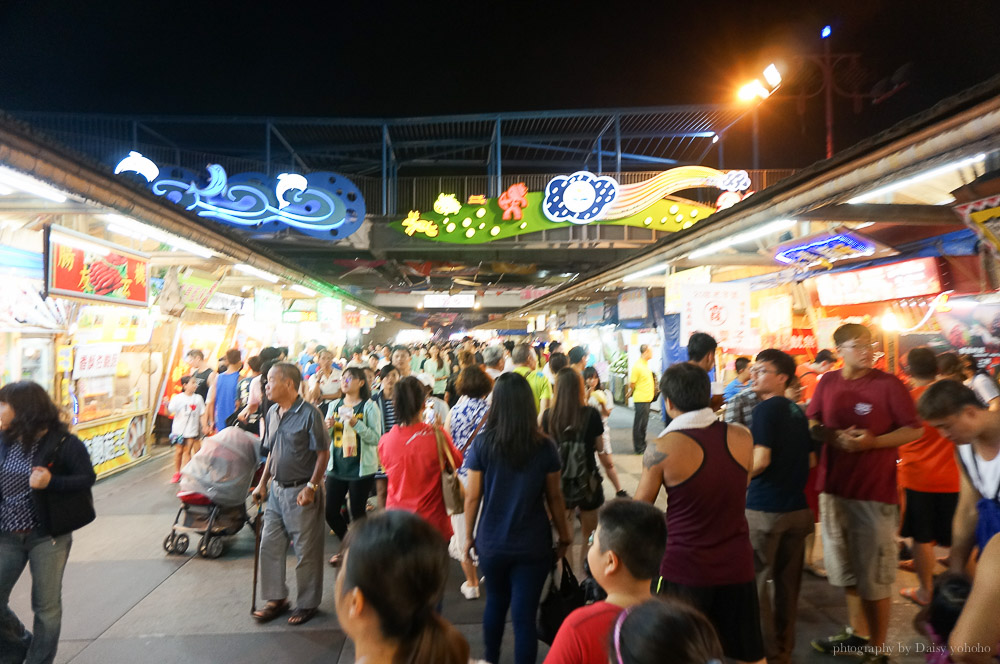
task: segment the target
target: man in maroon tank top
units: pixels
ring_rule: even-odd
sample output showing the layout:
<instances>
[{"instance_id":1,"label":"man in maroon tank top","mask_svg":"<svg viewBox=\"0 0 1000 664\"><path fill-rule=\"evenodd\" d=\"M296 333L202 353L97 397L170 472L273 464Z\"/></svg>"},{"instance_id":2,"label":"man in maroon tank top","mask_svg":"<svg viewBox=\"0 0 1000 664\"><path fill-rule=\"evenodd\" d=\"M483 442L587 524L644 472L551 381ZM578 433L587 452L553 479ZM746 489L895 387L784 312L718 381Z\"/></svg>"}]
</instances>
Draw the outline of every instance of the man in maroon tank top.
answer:
<instances>
[{"instance_id":1,"label":"man in maroon tank top","mask_svg":"<svg viewBox=\"0 0 1000 664\"><path fill-rule=\"evenodd\" d=\"M715 627L727 658L744 662L762 662L764 656L752 548L745 514L746 489L753 458L753 439L746 426L718 422L711 408L711 383L703 368L684 362L666 369L660 382L669 415L674 418L667 429L643 455L643 471L635 499L654 503L662 486L666 490L669 505L666 515L668 539L660 570L659 593L683 598L705 613Z\"/></svg>"}]
</instances>

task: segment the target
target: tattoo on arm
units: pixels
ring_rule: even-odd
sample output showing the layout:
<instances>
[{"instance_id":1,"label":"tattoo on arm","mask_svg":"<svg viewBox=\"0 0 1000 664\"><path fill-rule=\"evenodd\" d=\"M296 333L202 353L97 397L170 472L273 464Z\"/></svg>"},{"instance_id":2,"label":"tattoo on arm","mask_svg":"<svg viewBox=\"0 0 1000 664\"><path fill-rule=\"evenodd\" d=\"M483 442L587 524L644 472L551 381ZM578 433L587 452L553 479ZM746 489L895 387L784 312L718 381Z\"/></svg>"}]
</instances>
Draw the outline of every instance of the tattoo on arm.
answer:
<instances>
[{"instance_id":1,"label":"tattoo on arm","mask_svg":"<svg viewBox=\"0 0 1000 664\"><path fill-rule=\"evenodd\" d=\"M667 458L667 454L659 450L654 446L652 445L647 447L643 455L643 468L652 468L660 464Z\"/></svg>"}]
</instances>

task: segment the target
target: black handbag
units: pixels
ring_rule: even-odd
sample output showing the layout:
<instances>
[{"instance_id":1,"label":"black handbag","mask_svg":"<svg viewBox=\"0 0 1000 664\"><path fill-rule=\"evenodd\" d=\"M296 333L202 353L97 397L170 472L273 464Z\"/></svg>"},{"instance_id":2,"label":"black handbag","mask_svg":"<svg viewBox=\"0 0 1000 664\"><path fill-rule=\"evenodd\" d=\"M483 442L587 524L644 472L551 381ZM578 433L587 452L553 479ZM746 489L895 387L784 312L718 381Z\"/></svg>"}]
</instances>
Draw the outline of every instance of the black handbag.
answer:
<instances>
[{"instance_id":1,"label":"black handbag","mask_svg":"<svg viewBox=\"0 0 1000 664\"><path fill-rule=\"evenodd\" d=\"M540 602L536 626L538 638L545 643L551 645L561 625L569 614L576 609L585 605L585 597L584 592L572 571L566 558L564 556L561 561L557 561L552 570L548 591ZM562 565L562 574L557 586L557 568Z\"/></svg>"},{"instance_id":2,"label":"black handbag","mask_svg":"<svg viewBox=\"0 0 1000 664\"><path fill-rule=\"evenodd\" d=\"M46 489L35 491L36 498L45 508L42 512L44 516L42 526L49 535L56 537L72 532L94 521L96 516L91 488L75 491L59 492ZM64 435L54 449L45 466L55 475L59 474L52 469L57 469L66 435Z\"/></svg>"}]
</instances>

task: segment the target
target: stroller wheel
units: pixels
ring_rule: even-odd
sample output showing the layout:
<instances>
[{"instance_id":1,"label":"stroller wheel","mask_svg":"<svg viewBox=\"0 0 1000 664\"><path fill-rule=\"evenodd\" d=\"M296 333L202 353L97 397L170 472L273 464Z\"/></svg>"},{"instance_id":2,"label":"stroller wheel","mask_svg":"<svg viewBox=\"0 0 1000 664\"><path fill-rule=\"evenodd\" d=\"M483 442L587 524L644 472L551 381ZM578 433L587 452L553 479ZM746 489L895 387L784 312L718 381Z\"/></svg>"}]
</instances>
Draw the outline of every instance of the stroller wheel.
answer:
<instances>
[{"instance_id":1,"label":"stroller wheel","mask_svg":"<svg viewBox=\"0 0 1000 664\"><path fill-rule=\"evenodd\" d=\"M175 537L174 533L172 533L166 537L163 543L163 547L165 551L169 554L173 552L175 544Z\"/></svg>"},{"instance_id":2,"label":"stroller wheel","mask_svg":"<svg viewBox=\"0 0 1000 664\"><path fill-rule=\"evenodd\" d=\"M224 544L222 537L213 537L205 541L205 539L200 547L200 553L204 558L215 559L221 556L223 552Z\"/></svg>"},{"instance_id":3,"label":"stroller wheel","mask_svg":"<svg viewBox=\"0 0 1000 664\"><path fill-rule=\"evenodd\" d=\"M174 552L178 554L183 554L187 551L189 544L189 539L188 535L184 534L179 534L176 538L174 545Z\"/></svg>"}]
</instances>

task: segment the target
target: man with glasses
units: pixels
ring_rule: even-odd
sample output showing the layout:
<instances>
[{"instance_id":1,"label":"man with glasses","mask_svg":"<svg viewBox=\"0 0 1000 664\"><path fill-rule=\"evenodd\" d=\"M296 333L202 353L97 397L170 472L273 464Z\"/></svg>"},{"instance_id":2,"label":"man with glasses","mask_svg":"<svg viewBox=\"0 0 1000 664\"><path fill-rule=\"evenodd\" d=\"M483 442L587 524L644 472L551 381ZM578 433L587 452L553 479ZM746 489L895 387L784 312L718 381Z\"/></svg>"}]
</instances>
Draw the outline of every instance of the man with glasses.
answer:
<instances>
[{"instance_id":1,"label":"man with glasses","mask_svg":"<svg viewBox=\"0 0 1000 664\"><path fill-rule=\"evenodd\" d=\"M812 641L814 649L831 654L865 651L866 660L887 662L884 649L897 556L895 537L898 508L895 447L917 440L923 432L908 390L897 377L873 368L874 355L871 332L861 324L846 324L835 330L834 341L844 363L842 369L824 374L807 409L813 438L823 444L819 465L821 521L825 562L830 583L845 589L850 625L842 634Z\"/></svg>"},{"instance_id":2,"label":"man with glasses","mask_svg":"<svg viewBox=\"0 0 1000 664\"><path fill-rule=\"evenodd\" d=\"M803 568L806 538L814 531L812 514L808 507L804 491L809 473L813 444L810 438L808 421L799 406L784 395L795 378L796 363L788 353L773 348L760 351L753 367L753 390L762 401L753 411L751 431L753 438L753 467L746 502L746 516L755 556L755 572L766 658L769 664L788 664L794 647L797 606Z\"/></svg>"}]
</instances>

